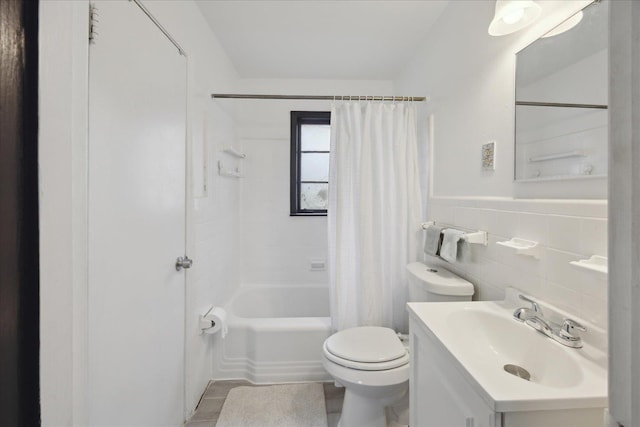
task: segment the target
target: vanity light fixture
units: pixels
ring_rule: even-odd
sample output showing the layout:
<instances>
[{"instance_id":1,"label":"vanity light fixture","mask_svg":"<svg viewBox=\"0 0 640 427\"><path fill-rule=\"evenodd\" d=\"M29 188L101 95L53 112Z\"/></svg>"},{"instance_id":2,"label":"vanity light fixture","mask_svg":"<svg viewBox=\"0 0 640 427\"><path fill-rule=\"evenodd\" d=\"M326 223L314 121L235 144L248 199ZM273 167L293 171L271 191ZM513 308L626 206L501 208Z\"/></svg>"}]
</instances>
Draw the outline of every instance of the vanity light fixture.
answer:
<instances>
[{"instance_id":1,"label":"vanity light fixture","mask_svg":"<svg viewBox=\"0 0 640 427\"><path fill-rule=\"evenodd\" d=\"M541 10L540 6L534 1L530 0L497 0L496 4L494 17L488 29L488 33L493 36L501 36L515 32L529 25L533 22L540 16Z\"/></svg>"}]
</instances>

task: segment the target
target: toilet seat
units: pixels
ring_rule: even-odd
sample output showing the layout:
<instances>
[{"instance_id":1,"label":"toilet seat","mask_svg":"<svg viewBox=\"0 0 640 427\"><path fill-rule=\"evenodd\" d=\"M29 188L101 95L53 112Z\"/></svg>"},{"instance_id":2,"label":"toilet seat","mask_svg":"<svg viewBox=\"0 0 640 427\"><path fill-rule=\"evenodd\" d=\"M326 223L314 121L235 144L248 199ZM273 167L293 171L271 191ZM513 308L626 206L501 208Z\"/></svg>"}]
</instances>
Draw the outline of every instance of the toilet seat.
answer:
<instances>
[{"instance_id":1,"label":"toilet seat","mask_svg":"<svg viewBox=\"0 0 640 427\"><path fill-rule=\"evenodd\" d=\"M323 346L323 351L326 358L335 363L348 368L367 371L379 371L393 369L409 363L409 354L393 330L388 328L367 326L347 329L334 334L326 340Z\"/></svg>"}]
</instances>

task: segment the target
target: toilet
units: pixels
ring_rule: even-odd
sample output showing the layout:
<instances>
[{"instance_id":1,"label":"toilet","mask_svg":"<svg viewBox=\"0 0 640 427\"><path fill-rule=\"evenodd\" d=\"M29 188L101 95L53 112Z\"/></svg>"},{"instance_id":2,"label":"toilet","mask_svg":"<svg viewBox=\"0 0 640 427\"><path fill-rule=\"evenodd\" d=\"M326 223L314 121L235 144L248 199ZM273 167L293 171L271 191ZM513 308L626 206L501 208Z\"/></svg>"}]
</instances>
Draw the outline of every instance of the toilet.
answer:
<instances>
[{"instance_id":1,"label":"toilet","mask_svg":"<svg viewBox=\"0 0 640 427\"><path fill-rule=\"evenodd\" d=\"M323 345L323 366L336 382L345 387L345 395L339 427L387 427L385 408L398 402L407 394L410 372L408 347L402 342L396 332L389 328L373 326L363 326L342 330L326 339ZM441 267L432 267L419 261L407 265L409 284L409 302L470 301L475 289L471 283Z\"/></svg>"}]
</instances>

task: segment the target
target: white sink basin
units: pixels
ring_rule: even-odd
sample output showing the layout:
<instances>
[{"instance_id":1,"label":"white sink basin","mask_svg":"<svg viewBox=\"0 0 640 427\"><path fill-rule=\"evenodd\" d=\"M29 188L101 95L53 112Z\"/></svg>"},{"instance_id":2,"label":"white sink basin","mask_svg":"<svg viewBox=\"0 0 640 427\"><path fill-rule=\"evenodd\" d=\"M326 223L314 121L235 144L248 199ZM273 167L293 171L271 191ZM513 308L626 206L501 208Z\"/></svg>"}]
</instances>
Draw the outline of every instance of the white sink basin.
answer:
<instances>
[{"instance_id":1,"label":"white sink basin","mask_svg":"<svg viewBox=\"0 0 640 427\"><path fill-rule=\"evenodd\" d=\"M449 314L447 320L448 325L459 339L451 342L452 348L464 353L465 347L473 349L474 357L485 365L486 369L495 371L496 375L511 375L504 370L504 365L511 364L524 368L530 375L530 381L551 387L569 387L578 385L583 377L582 372L575 360L556 342L520 322L489 312L470 307ZM517 377L513 377L517 381L527 381Z\"/></svg>"},{"instance_id":2,"label":"white sink basin","mask_svg":"<svg viewBox=\"0 0 640 427\"><path fill-rule=\"evenodd\" d=\"M452 357L452 361L493 410L505 411L571 409L581 407L606 407L607 393L606 353L586 343L582 349L568 348L511 317L514 307L504 303L488 302L451 302L447 303L409 303L410 312L426 327L426 332L434 337ZM507 372L503 368L508 364L517 365L529 372L530 381Z\"/></svg>"}]
</instances>

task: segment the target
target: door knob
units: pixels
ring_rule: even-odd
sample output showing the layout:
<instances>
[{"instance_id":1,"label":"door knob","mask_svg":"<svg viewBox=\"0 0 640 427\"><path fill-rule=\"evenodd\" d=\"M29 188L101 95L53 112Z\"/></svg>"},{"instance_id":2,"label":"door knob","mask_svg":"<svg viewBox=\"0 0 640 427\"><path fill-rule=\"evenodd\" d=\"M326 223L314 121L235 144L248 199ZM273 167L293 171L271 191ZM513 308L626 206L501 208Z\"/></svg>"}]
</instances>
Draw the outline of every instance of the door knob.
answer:
<instances>
[{"instance_id":1,"label":"door knob","mask_svg":"<svg viewBox=\"0 0 640 427\"><path fill-rule=\"evenodd\" d=\"M179 271L184 268L185 269L190 269L193 263L193 260L189 259L188 256L183 257L179 257L177 258L175 266L177 271Z\"/></svg>"}]
</instances>

